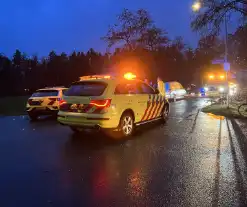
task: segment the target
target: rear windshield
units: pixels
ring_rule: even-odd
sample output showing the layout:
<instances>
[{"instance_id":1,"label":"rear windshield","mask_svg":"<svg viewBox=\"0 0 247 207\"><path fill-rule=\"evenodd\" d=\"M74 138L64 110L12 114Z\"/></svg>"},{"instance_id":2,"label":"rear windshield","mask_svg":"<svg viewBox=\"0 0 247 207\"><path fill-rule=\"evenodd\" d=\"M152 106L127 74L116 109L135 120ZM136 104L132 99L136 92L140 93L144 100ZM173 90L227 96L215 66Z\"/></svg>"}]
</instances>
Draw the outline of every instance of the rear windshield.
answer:
<instances>
[{"instance_id":1,"label":"rear windshield","mask_svg":"<svg viewBox=\"0 0 247 207\"><path fill-rule=\"evenodd\" d=\"M83 82L78 82L73 84L65 93L66 96L98 96L102 95L104 91L107 86L107 84L103 82L81 81Z\"/></svg>"},{"instance_id":2,"label":"rear windshield","mask_svg":"<svg viewBox=\"0 0 247 207\"><path fill-rule=\"evenodd\" d=\"M35 91L37 92L33 93L32 97L39 97L54 96L58 96L58 91L56 90L38 90L40 91Z\"/></svg>"}]
</instances>

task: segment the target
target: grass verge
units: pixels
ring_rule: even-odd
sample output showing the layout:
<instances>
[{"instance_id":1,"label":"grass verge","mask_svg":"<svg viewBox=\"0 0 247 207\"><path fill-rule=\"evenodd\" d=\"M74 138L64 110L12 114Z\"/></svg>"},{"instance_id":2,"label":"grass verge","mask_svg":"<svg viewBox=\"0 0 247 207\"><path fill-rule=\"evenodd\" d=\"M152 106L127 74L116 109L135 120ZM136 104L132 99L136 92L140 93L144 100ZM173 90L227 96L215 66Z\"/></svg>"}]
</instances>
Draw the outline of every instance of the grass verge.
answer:
<instances>
[{"instance_id":1,"label":"grass verge","mask_svg":"<svg viewBox=\"0 0 247 207\"><path fill-rule=\"evenodd\" d=\"M15 97L8 97L0 98L0 115L5 116L12 116L25 115L26 113L25 108L28 97L29 96L17 96Z\"/></svg>"},{"instance_id":2,"label":"grass verge","mask_svg":"<svg viewBox=\"0 0 247 207\"><path fill-rule=\"evenodd\" d=\"M232 106L228 106L230 107L228 109L226 105L217 104L214 104L207 106L203 108L202 109L201 111L205 113L209 113L217 115L226 117L231 118L243 118L238 112L237 108Z\"/></svg>"}]
</instances>

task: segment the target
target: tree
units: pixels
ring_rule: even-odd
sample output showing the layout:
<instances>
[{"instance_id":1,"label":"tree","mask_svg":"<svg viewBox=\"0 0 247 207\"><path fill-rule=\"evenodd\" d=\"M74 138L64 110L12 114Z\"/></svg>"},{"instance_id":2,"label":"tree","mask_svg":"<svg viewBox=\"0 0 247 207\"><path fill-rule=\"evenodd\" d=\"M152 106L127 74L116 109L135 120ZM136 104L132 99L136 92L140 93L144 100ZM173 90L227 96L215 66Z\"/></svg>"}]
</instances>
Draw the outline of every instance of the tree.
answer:
<instances>
[{"instance_id":1,"label":"tree","mask_svg":"<svg viewBox=\"0 0 247 207\"><path fill-rule=\"evenodd\" d=\"M152 51L155 51L161 47L165 46L168 44L169 40L167 36L166 37L167 33L161 29L156 27L157 26L153 26L142 33L140 38L139 41L143 47L148 49Z\"/></svg>"},{"instance_id":2,"label":"tree","mask_svg":"<svg viewBox=\"0 0 247 207\"><path fill-rule=\"evenodd\" d=\"M236 67L244 69L247 69L247 38L246 40L247 34L247 25L240 27L231 35L229 35L229 49L230 57L232 58L232 62L237 65L236 66Z\"/></svg>"},{"instance_id":3,"label":"tree","mask_svg":"<svg viewBox=\"0 0 247 207\"><path fill-rule=\"evenodd\" d=\"M127 48L131 50L135 48L143 33L152 25L152 21L147 11L142 9L138 10L135 12L133 12L127 9L124 9L122 13L117 17L118 23L117 23L113 26L111 26L106 36L101 39L105 40L108 44L108 48L114 45L119 43L123 43Z\"/></svg>"},{"instance_id":4,"label":"tree","mask_svg":"<svg viewBox=\"0 0 247 207\"><path fill-rule=\"evenodd\" d=\"M192 22L191 26L194 31L206 32L206 33L210 32L212 34L216 34L219 32L222 22L224 22L225 14L229 15L233 13L239 13L242 17L246 17L247 15L247 0L204 0L202 6L202 7L198 13L196 13L195 17Z\"/></svg>"},{"instance_id":5,"label":"tree","mask_svg":"<svg viewBox=\"0 0 247 207\"><path fill-rule=\"evenodd\" d=\"M15 67L20 67L22 59L23 59L22 55L20 51L20 50L17 49L14 54L13 57L12 62Z\"/></svg>"}]
</instances>

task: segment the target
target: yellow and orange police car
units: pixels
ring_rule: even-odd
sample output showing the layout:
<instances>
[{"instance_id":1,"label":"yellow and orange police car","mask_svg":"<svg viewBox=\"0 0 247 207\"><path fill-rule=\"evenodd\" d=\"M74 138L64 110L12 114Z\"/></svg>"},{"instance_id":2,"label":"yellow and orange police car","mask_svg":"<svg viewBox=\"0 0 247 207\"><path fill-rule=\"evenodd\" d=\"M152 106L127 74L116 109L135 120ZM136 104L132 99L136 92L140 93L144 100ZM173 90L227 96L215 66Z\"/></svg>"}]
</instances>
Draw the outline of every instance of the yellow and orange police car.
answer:
<instances>
[{"instance_id":1,"label":"yellow and orange police car","mask_svg":"<svg viewBox=\"0 0 247 207\"><path fill-rule=\"evenodd\" d=\"M137 79L135 75L131 73L127 73L120 77L107 75L82 76L78 82L73 83L63 97L64 101L60 106L60 109L58 115L58 121L64 125L70 126L73 131L78 132L86 128L101 129L116 129L120 132L122 136L128 136L132 135L133 131L136 126L157 120L161 120L166 121L169 113L169 104L164 94L160 93L158 89L155 89L141 80Z\"/></svg>"},{"instance_id":2,"label":"yellow and orange police car","mask_svg":"<svg viewBox=\"0 0 247 207\"><path fill-rule=\"evenodd\" d=\"M26 110L31 120L36 120L38 116L43 115L57 115L59 108L61 102L63 101L62 98L63 95L67 89L68 88L62 87L49 87L41 89L40 89L33 93L31 97L28 100L26 106Z\"/></svg>"}]
</instances>

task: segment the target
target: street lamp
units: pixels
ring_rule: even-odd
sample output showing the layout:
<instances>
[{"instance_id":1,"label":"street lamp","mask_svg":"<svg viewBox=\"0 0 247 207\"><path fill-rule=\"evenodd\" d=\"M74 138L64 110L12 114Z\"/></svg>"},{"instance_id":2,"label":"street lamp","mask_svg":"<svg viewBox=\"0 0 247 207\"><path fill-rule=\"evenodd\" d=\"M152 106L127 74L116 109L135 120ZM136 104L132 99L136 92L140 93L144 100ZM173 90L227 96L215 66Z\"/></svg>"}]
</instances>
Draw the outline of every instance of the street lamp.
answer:
<instances>
[{"instance_id":1,"label":"street lamp","mask_svg":"<svg viewBox=\"0 0 247 207\"><path fill-rule=\"evenodd\" d=\"M224 40L225 38L224 44L225 42L225 49L224 62L225 62L224 67L229 67L227 66L225 66L225 64L227 65L228 63L228 32L227 17L227 13L225 13L224 16L224 22L225 32L225 36ZM199 0L195 1L192 5L192 9L194 12L198 12L201 8L202 7L202 3ZM226 71L226 77L227 91L230 91L227 89L229 88L228 85L228 73L226 68L224 68ZM229 92L227 94L227 107L229 107Z\"/></svg>"},{"instance_id":2,"label":"street lamp","mask_svg":"<svg viewBox=\"0 0 247 207\"><path fill-rule=\"evenodd\" d=\"M200 10L202 6L201 7L201 2L197 1L193 3L192 8L193 11L196 12Z\"/></svg>"}]
</instances>

